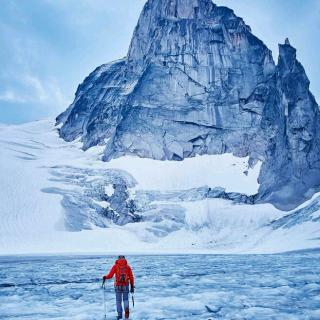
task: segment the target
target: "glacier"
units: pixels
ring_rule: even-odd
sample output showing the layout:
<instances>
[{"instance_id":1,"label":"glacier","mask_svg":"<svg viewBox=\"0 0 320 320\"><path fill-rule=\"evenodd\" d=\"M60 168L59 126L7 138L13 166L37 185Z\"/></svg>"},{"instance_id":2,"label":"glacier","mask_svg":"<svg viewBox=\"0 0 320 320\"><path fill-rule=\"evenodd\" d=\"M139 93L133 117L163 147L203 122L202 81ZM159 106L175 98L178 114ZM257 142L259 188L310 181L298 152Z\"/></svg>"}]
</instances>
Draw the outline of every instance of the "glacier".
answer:
<instances>
[{"instance_id":1,"label":"glacier","mask_svg":"<svg viewBox=\"0 0 320 320\"><path fill-rule=\"evenodd\" d=\"M104 146L93 147L84 152L80 141L66 142L59 137L59 132L51 119L15 126L0 126L0 182L1 186L0 201L0 254L82 253L121 252L136 253L271 253L319 247L320 243L319 232L320 212L319 208L320 194L316 194L308 201L291 211L282 211L267 203L253 204L253 198L259 188L258 178L261 164L257 163L255 167L250 167L249 158L236 157L231 154L203 155L179 161L164 161L128 156L122 157L106 162L100 161L104 153Z\"/></svg>"},{"instance_id":2,"label":"glacier","mask_svg":"<svg viewBox=\"0 0 320 320\"><path fill-rule=\"evenodd\" d=\"M140 157L166 161L181 161L197 155L213 155L229 153L239 157L248 157L251 168L258 162L262 163L259 175L259 191L254 203L271 203L281 210L290 210L297 207L320 189L320 134L319 107L309 88L309 82L303 67L296 58L296 51L287 39L279 47L278 64L274 62L271 51L251 32L251 28L229 8L217 6L210 0L148 0L142 12L134 32L127 56L123 59L100 66L88 76L78 88L74 101L66 111L57 117L57 124L61 125L60 136L67 141L81 139L84 151L95 146L105 146L103 161L107 161L127 155L136 155Z\"/></svg>"},{"instance_id":3,"label":"glacier","mask_svg":"<svg viewBox=\"0 0 320 320\"><path fill-rule=\"evenodd\" d=\"M320 319L319 302L320 281L319 251L311 251L276 255L172 255L168 256L158 255L135 255L127 257L136 275L135 309L131 307L132 319L147 320L173 320L177 319L204 320L220 319L275 320L311 320ZM0 257L0 319L27 319L34 320L51 319L64 320L68 319L93 320L103 319L103 293L100 287L101 282L100 275L104 274L114 262L114 257L110 256L37 256L33 257ZM106 306L108 319L115 319L114 290L110 281L106 287Z\"/></svg>"}]
</instances>

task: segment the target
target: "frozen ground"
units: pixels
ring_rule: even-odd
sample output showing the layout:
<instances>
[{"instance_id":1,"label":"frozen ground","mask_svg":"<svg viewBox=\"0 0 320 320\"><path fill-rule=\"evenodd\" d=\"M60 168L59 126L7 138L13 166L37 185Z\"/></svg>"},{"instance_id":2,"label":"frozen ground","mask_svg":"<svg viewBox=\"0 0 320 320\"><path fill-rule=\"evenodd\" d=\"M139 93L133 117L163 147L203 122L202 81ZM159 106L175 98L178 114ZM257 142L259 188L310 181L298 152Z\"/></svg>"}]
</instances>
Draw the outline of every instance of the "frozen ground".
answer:
<instances>
[{"instance_id":1,"label":"frozen ground","mask_svg":"<svg viewBox=\"0 0 320 320\"><path fill-rule=\"evenodd\" d=\"M238 192L251 195L257 192L259 185L257 181L261 164L257 163L254 168L248 168L248 158L238 158L229 154L196 157L177 162L161 161L131 157L123 157L107 163L100 161L104 147L96 147L84 152L79 142L68 143L59 138L53 121L45 120L16 126L0 126L0 254L87 253L114 253L118 252L139 253L191 253L270 253L309 248L320 247L320 194L316 194L312 199L291 212L285 212L278 210L269 204L235 204L231 200L201 197L205 188L223 187L228 192ZM132 223L122 226L116 225L97 212L107 205L92 198L101 186L106 186L109 193L113 192L112 185L107 184L108 176L115 173L123 176L133 184L129 191L133 198L138 194L141 198L145 198L143 212L139 212L145 220L139 223Z\"/></svg>"},{"instance_id":2,"label":"frozen ground","mask_svg":"<svg viewBox=\"0 0 320 320\"><path fill-rule=\"evenodd\" d=\"M170 256L132 256L127 258L135 271L136 281L135 308L132 313L132 319L140 320L203 319L292 320L313 320L320 319L320 266L319 262L320 251L273 255L192 255ZM0 319L21 319L40 320L53 319L67 320L71 319L96 320L103 319L103 293L100 287L100 278L113 263L114 257L84 257L0 257ZM114 296L111 281L106 290L108 319L114 319Z\"/></svg>"}]
</instances>

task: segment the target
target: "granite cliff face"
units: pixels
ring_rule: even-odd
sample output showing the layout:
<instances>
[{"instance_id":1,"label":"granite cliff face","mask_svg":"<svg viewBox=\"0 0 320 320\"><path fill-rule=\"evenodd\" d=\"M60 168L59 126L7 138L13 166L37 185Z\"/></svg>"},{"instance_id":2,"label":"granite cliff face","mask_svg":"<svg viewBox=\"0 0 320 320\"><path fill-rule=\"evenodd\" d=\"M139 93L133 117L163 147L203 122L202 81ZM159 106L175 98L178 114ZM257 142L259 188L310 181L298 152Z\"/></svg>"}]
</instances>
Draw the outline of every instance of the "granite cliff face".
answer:
<instances>
[{"instance_id":1,"label":"granite cliff face","mask_svg":"<svg viewBox=\"0 0 320 320\"><path fill-rule=\"evenodd\" d=\"M249 26L230 9L214 5L211 0L149 0L144 8L134 33L127 57L99 67L83 81L77 90L75 99L71 106L57 118L57 123L62 125L60 132L61 137L68 141L81 137L84 149L97 145L106 145L104 161L130 154L160 160L182 160L196 155L230 153L240 157L249 156L252 167L259 160L263 162L259 178L260 190L254 201L270 202L280 208L288 210L295 207L320 188L320 131L319 108L309 89L309 82L302 66L296 59L296 52L287 39L285 44L279 46L279 64L274 63L271 52L264 43L252 34Z\"/></svg>"}]
</instances>

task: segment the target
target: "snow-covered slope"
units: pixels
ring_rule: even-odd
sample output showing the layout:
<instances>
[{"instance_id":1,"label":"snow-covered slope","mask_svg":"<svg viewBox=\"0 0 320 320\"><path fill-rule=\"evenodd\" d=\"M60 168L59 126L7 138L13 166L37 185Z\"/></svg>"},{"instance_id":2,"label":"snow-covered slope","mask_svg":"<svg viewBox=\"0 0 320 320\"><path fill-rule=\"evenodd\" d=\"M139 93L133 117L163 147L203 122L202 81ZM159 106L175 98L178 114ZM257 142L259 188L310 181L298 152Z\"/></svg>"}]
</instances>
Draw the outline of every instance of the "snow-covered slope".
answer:
<instances>
[{"instance_id":1,"label":"snow-covered slope","mask_svg":"<svg viewBox=\"0 0 320 320\"><path fill-rule=\"evenodd\" d=\"M244 158L235 157L231 154L223 154L221 155L209 156L207 155L186 159L180 162L174 162L153 160L145 158L131 157L127 156L113 160L105 166L109 168L128 170L134 176L138 183L139 188L154 190L175 190L188 189L197 186L209 185L214 186L220 186L224 188L229 192L242 192L248 194L254 194L258 192L258 185L257 180L260 168L260 163L255 166L253 170L248 169L248 157ZM248 174L243 173L248 170Z\"/></svg>"},{"instance_id":2,"label":"snow-covered slope","mask_svg":"<svg viewBox=\"0 0 320 320\"><path fill-rule=\"evenodd\" d=\"M260 164L248 170L248 159L235 157L229 154L196 157L180 162L168 162L130 157L119 158L107 163L100 161L103 149L97 146L84 152L79 142L68 143L60 139L52 121L46 120L17 126L0 126L0 254L27 253L98 252L274 252L316 247L320 245L320 227L319 194L293 212L282 212L268 204L250 204L250 196L257 192ZM129 223L119 227L104 210L114 204L122 204L121 195L125 193L135 204L134 215L139 216L139 223ZM119 181L126 181L127 192L119 192ZM101 201L96 196L102 191L112 197Z\"/></svg>"}]
</instances>

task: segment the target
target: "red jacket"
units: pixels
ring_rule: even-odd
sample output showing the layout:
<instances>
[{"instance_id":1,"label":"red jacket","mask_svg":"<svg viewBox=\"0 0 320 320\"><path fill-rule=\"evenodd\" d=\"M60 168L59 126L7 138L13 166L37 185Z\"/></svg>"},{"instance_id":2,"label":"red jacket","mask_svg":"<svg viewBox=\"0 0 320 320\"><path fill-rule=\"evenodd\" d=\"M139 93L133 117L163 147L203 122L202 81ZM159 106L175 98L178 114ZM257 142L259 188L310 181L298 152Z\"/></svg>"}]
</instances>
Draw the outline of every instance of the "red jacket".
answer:
<instances>
[{"instance_id":1,"label":"red jacket","mask_svg":"<svg viewBox=\"0 0 320 320\"><path fill-rule=\"evenodd\" d=\"M128 285L129 285L129 281L132 288L133 286L134 288L134 278L133 273L131 268L128 264L126 259L118 259L113 266L108 274L103 277L105 279L111 279L115 274L115 286ZM123 282L120 275L125 274L125 278Z\"/></svg>"}]
</instances>

